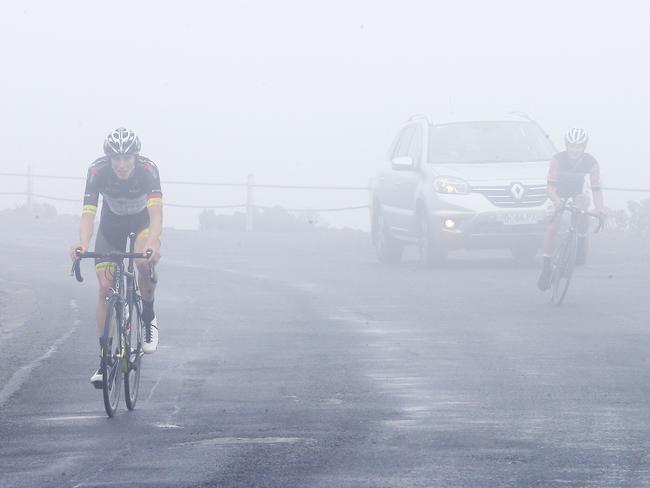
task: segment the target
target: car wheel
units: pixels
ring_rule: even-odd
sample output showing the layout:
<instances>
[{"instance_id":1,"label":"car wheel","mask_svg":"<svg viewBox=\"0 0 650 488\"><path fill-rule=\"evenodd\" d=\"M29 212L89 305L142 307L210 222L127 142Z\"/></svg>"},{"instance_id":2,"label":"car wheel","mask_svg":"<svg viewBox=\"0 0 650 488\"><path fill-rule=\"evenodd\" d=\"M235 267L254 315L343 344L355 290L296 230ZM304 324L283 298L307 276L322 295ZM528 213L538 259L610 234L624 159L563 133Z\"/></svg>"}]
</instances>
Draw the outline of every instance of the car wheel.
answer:
<instances>
[{"instance_id":1,"label":"car wheel","mask_svg":"<svg viewBox=\"0 0 650 488\"><path fill-rule=\"evenodd\" d=\"M418 246L420 261L423 266L429 266L442 263L447 259L447 250L442 247L438 242L436 242L434 229L432 229L430 220L425 212L420 212L418 215Z\"/></svg>"},{"instance_id":2,"label":"car wheel","mask_svg":"<svg viewBox=\"0 0 650 488\"><path fill-rule=\"evenodd\" d=\"M392 236L389 229L382 212L381 211L377 211L374 221L374 226L373 230L375 247L379 261L384 264L395 264L400 262L403 250L403 245Z\"/></svg>"}]
</instances>

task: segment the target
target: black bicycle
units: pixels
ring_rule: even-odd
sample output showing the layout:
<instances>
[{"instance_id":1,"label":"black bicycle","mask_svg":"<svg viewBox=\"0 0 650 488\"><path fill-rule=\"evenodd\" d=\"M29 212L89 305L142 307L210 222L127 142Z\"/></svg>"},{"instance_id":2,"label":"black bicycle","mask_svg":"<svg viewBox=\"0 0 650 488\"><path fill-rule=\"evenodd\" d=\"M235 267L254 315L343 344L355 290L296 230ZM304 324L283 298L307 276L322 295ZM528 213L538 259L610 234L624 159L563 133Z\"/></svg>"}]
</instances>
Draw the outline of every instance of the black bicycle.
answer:
<instances>
[{"instance_id":1,"label":"black bicycle","mask_svg":"<svg viewBox=\"0 0 650 488\"><path fill-rule=\"evenodd\" d=\"M81 259L98 258L112 262L114 265L106 269L112 274L111 294L107 299L107 308L104 328L100 343L102 385L105 410L109 417L113 417L118 407L121 393L121 383L124 378L125 401L128 409L133 411L137 401L140 380L143 336L142 303L134 267L134 259L147 259L152 255L150 250L144 253L134 253L136 235L132 232L129 236L129 252L117 252L101 253L76 251L77 258L73 265L73 271L77 281L84 282L80 270ZM156 281L155 269L151 265L150 272L152 281ZM129 259L125 270L124 259Z\"/></svg>"},{"instance_id":2,"label":"black bicycle","mask_svg":"<svg viewBox=\"0 0 650 488\"><path fill-rule=\"evenodd\" d=\"M552 258L552 268L550 281L552 293L551 296L551 302L556 305L560 305L563 301L567 293L575 267L577 250L578 236L578 221L581 216L587 216L599 219L599 224L595 231L596 234L604 227L604 217L600 214L590 212L579 208L571 201L563 200L562 206L555 214L554 219L558 218L565 212L570 212L571 216L568 228L564 234L560 239Z\"/></svg>"}]
</instances>

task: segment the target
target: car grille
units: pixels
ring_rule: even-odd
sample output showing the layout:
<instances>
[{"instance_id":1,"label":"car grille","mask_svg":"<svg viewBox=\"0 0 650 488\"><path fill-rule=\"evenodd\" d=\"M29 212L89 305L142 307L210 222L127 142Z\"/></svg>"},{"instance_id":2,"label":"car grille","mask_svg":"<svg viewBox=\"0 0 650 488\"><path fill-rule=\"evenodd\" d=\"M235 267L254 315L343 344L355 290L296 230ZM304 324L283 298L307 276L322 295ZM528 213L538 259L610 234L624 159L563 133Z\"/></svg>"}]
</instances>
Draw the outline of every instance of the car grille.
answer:
<instances>
[{"instance_id":1,"label":"car grille","mask_svg":"<svg viewBox=\"0 0 650 488\"><path fill-rule=\"evenodd\" d=\"M509 208L513 208L536 207L544 204L547 198L547 186L528 186L522 185L524 189L523 195L518 200L513 194L512 185L508 186L496 186L472 187L472 192L483 194L491 203L498 207Z\"/></svg>"}]
</instances>

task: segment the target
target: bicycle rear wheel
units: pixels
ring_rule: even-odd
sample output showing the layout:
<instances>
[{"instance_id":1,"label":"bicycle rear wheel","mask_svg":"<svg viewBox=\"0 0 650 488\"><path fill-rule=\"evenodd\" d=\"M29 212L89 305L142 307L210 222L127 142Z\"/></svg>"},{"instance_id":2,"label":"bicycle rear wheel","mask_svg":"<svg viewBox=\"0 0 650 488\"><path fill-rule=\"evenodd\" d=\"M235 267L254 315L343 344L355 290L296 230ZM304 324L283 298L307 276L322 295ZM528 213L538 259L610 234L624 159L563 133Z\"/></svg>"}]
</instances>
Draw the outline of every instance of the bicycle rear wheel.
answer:
<instances>
[{"instance_id":1,"label":"bicycle rear wheel","mask_svg":"<svg viewBox=\"0 0 650 488\"><path fill-rule=\"evenodd\" d=\"M133 410L136 404L138 395L141 370L143 327L141 316L141 303L138 298L131 306L129 317L129 323L127 338L127 347L129 352L126 364L126 370L124 374L125 402L129 410Z\"/></svg>"},{"instance_id":2,"label":"bicycle rear wheel","mask_svg":"<svg viewBox=\"0 0 650 488\"><path fill-rule=\"evenodd\" d=\"M560 305L563 301L567 293L571 280L575 264L577 245L577 239L575 233L569 232L556 251L553 261L553 267L551 280L552 292L551 300L553 304Z\"/></svg>"},{"instance_id":3,"label":"bicycle rear wheel","mask_svg":"<svg viewBox=\"0 0 650 488\"><path fill-rule=\"evenodd\" d=\"M116 298L112 298L108 301L104 332L102 339L102 353L101 364L103 395L105 409L108 416L113 417L118 407L121 394L122 368L124 352L122 347L120 305Z\"/></svg>"}]
</instances>

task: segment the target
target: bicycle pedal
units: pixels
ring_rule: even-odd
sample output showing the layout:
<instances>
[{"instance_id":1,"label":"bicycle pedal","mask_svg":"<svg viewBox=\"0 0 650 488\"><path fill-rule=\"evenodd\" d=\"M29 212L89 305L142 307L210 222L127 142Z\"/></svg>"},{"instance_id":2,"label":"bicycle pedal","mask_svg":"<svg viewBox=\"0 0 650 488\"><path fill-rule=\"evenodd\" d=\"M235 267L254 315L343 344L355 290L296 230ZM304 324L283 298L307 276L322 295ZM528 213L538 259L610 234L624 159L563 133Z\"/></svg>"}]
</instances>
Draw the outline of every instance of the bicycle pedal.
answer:
<instances>
[{"instance_id":1,"label":"bicycle pedal","mask_svg":"<svg viewBox=\"0 0 650 488\"><path fill-rule=\"evenodd\" d=\"M94 381L96 382L92 382L92 386L93 385L95 389L97 389L101 390L103 387L103 385L101 381Z\"/></svg>"}]
</instances>

